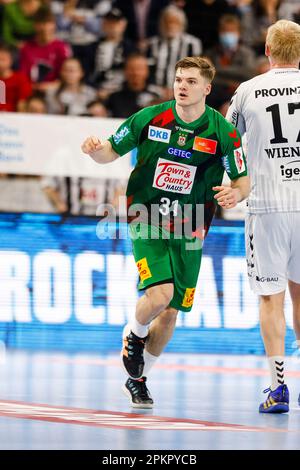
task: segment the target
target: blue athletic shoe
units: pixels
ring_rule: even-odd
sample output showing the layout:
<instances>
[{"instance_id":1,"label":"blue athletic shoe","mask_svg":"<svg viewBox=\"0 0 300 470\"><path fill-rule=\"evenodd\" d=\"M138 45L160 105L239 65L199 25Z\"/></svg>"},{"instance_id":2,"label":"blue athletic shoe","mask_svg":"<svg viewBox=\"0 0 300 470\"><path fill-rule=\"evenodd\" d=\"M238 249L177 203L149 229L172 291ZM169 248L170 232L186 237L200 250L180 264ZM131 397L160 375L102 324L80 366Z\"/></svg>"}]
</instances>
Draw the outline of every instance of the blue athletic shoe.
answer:
<instances>
[{"instance_id":1,"label":"blue athletic shoe","mask_svg":"<svg viewBox=\"0 0 300 470\"><path fill-rule=\"evenodd\" d=\"M287 385L284 384L279 386L273 391L269 388L265 390L264 389L264 393L270 392L266 401L260 404L259 409L259 413L285 413L289 411L289 391Z\"/></svg>"}]
</instances>

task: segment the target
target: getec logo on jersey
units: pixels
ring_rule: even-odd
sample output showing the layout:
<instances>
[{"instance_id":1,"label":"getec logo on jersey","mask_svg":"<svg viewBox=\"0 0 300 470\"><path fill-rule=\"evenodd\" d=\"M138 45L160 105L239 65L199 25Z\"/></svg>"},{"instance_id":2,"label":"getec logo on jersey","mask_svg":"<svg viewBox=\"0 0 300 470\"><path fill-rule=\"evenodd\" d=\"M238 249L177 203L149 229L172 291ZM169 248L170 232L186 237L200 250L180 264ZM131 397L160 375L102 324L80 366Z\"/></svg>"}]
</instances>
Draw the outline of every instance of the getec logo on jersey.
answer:
<instances>
[{"instance_id":1,"label":"getec logo on jersey","mask_svg":"<svg viewBox=\"0 0 300 470\"><path fill-rule=\"evenodd\" d=\"M245 170L245 165L243 157L243 152L241 147L237 148L239 149L234 150L234 156L236 167L238 171L239 174L244 172Z\"/></svg>"},{"instance_id":2,"label":"getec logo on jersey","mask_svg":"<svg viewBox=\"0 0 300 470\"><path fill-rule=\"evenodd\" d=\"M153 183L153 187L165 191L184 194L190 194L192 189L195 175L197 168L193 166L175 162L159 158L155 172Z\"/></svg>"},{"instance_id":3,"label":"getec logo on jersey","mask_svg":"<svg viewBox=\"0 0 300 470\"><path fill-rule=\"evenodd\" d=\"M171 130L158 127L154 126L149 126L148 135L148 139L151 140L160 142L169 143L171 134Z\"/></svg>"}]
</instances>

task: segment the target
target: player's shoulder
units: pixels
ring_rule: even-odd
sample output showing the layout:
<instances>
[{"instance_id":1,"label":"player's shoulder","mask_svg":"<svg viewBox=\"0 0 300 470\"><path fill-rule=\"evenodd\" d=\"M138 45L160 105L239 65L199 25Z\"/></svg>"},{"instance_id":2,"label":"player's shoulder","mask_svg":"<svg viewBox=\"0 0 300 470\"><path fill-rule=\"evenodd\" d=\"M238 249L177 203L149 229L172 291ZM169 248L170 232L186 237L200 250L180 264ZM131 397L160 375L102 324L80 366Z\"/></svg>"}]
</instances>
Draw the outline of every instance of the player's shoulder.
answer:
<instances>
[{"instance_id":1,"label":"player's shoulder","mask_svg":"<svg viewBox=\"0 0 300 470\"><path fill-rule=\"evenodd\" d=\"M258 75L246 81L245 81L239 85L236 91L236 94L240 96L249 94L255 88L265 82L269 82L271 78L270 74L270 70L268 72Z\"/></svg>"},{"instance_id":2,"label":"player's shoulder","mask_svg":"<svg viewBox=\"0 0 300 470\"><path fill-rule=\"evenodd\" d=\"M221 130L230 131L234 129L235 128L220 112L215 109L208 106L207 107L207 111L209 115L209 118L214 121L213 122L217 131L220 129Z\"/></svg>"},{"instance_id":3,"label":"player's shoulder","mask_svg":"<svg viewBox=\"0 0 300 470\"><path fill-rule=\"evenodd\" d=\"M145 107L138 111L135 115L138 118L144 119L148 117L148 116L152 118L172 108L172 101L166 101L168 102L164 102L157 104Z\"/></svg>"}]
</instances>

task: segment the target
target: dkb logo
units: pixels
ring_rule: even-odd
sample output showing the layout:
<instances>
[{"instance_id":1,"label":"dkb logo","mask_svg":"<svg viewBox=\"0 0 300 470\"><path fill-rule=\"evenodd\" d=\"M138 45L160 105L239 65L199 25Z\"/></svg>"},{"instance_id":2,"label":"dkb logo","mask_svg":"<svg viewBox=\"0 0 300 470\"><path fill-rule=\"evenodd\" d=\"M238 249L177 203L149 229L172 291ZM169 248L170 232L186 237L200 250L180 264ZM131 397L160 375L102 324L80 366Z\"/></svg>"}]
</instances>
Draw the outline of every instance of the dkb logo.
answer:
<instances>
[{"instance_id":1,"label":"dkb logo","mask_svg":"<svg viewBox=\"0 0 300 470\"><path fill-rule=\"evenodd\" d=\"M4 82L0 80L0 104L6 104L6 87Z\"/></svg>"}]
</instances>

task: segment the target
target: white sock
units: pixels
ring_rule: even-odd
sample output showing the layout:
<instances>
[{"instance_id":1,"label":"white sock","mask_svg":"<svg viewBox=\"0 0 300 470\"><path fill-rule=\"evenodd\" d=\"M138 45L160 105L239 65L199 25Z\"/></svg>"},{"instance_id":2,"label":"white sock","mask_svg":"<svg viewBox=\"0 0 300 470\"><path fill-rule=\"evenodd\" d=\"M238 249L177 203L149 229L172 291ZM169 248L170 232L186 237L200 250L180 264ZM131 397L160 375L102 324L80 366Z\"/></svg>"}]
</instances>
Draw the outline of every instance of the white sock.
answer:
<instances>
[{"instance_id":1,"label":"white sock","mask_svg":"<svg viewBox=\"0 0 300 470\"><path fill-rule=\"evenodd\" d=\"M272 357L268 357L268 359L271 375L271 379L272 381L271 386L271 390L275 390L279 385L283 385L284 383L284 356L270 356Z\"/></svg>"},{"instance_id":2,"label":"white sock","mask_svg":"<svg viewBox=\"0 0 300 470\"><path fill-rule=\"evenodd\" d=\"M150 370L151 370L158 358L158 356L155 356L150 353L145 349L144 352L144 361L145 363L143 372L143 376L148 376Z\"/></svg>"},{"instance_id":3,"label":"white sock","mask_svg":"<svg viewBox=\"0 0 300 470\"><path fill-rule=\"evenodd\" d=\"M134 334L139 337L142 338L146 337L148 334L149 329L149 325L144 325L138 322L135 317L135 319L131 322L131 329Z\"/></svg>"}]
</instances>

